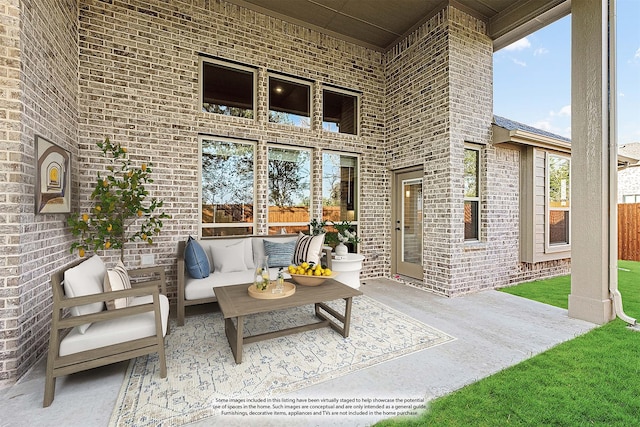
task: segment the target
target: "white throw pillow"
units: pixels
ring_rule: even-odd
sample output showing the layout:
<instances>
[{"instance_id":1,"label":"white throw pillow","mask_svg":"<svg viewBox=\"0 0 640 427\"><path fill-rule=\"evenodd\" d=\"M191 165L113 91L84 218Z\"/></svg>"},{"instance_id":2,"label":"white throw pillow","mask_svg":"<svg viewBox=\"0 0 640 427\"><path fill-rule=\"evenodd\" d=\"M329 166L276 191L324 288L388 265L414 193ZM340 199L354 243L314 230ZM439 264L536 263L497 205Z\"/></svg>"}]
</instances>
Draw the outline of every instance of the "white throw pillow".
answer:
<instances>
[{"instance_id":1,"label":"white throw pillow","mask_svg":"<svg viewBox=\"0 0 640 427\"><path fill-rule=\"evenodd\" d=\"M131 289L131 282L127 271L122 261L118 261L117 265L112 269L107 270L107 274L105 274L104 283L104 292L107 292L120 290ZM108 310L112 310L122 308L129 306L132 298L119 298L105 302Z\"/></svg>"},{"instance_id":2,"label":"white throw pillow","mask_svg":"<svg viewBox=\"0 0 640 427\"><path fill-rule=\"evenodd\" d=\"M92 257L78 265L65 271L64 276L64 289L66 297L76 297L101 293L103 292L103 283L106 272L106 268L103 262L98 255L93 255ZM76 316L97 313L103 311L105 304L100 302L78 306L70 307L70 312L72 316ZM78 327L79 333L84 334L92 323L88 323Z\"/></svg>"},{"instance_id":3,"label":"white throw pillow","mask_svg":"<svg viewBox=\"0 0 640 427\"><path fill-rule=\"evenodd\" d=\"M247 267L244 260L245 244L244 240L228 246L221 247L211 246L210 248L214 266L214 271L224 273L246 271Z\"/></svg>"},{"instance_id":4,"label":"white throw pillow","mask_svg":"<svg viewBox=\"0 0 640 427\"><path fill-rule=\"evenodd\" d=\"M324 242L325 234L321 234L316 236L312 236L299 233L298 239L295 248L293 260L295 264L299 264L303 262L318 264L320 260L322 249Z\"/></svg>"}]
</instances>

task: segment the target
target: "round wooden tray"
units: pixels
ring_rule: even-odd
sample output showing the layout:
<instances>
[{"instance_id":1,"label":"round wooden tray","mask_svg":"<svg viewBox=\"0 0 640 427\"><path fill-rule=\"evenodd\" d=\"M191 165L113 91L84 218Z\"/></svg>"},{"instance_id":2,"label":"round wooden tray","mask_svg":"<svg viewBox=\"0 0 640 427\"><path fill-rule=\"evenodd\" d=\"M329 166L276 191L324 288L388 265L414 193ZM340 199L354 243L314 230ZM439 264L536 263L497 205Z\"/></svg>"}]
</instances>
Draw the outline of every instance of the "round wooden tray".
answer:
<instances>
[{"instance_id":1,"label":"round wooden tray","mask_svg":"<svg viewBox=\"0 0 640 427\"><path fill-rule=\"evenodd\" d=\"M294 294L296 290L296 286L293 284L285 281L283 291L282 293L272 293L272 288L275 287L275 282L271 282L267 288L263 291L256 288L255 284L250 285L248 289L248 294L252 297L258 299L275 299L284 298L290 296Z\"/></svg>"}]
</instances>

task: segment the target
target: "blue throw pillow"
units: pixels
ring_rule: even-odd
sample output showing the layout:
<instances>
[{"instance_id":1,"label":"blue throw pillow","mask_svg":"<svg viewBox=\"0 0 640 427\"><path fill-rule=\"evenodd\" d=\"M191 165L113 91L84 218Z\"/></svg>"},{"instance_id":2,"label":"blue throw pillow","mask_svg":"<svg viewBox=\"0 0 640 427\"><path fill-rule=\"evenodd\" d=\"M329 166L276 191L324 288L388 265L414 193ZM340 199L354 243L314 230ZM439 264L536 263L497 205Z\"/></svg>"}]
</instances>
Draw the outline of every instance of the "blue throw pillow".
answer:
<instances>
[{"instance_id":1,"label":"blue throw pillow","mask_svg":"<svg viewBox=\"0 0 640 427\"><path fill-rule=\"evenodd\" d=\"M208 258L203 248L196 240L189 236L188 240L185 247L184 258L188 273L192 278L201 279L209 276L210 272L210 267Z\"/></svg>"},{"instance_id":2,"label":"blue throw pillow","mask_svg":"<svg viewBox=\"0 0 640 427\"><path fill-rule=\"evenodd\" d=\"M271 241L263 240L265 253L268 257L268 263L269 267L287 267L292 264L296 241L292 241L283 243L279 243Z\"/></svg>"}]
</instances>

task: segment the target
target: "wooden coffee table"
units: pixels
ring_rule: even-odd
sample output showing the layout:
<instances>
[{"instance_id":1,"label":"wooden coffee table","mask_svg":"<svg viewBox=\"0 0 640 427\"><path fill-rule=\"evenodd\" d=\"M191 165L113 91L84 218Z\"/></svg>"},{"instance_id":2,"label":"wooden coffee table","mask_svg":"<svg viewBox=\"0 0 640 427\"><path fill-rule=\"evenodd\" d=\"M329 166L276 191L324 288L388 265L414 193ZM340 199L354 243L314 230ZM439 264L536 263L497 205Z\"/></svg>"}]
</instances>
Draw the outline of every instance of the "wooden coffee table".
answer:
<instances>
[{"instance_id":1,"label":"wooden coffee table","mask_svg":"<svg viewBox=\"0 0 640 427\"><path fill-rule=\"evenodd\" d=\"M352 288L330 278L321 285L311 287L298 285L295 293L288 297L277 299L257 299L248 295L249 284L215 287L215 294L225 320L225 332L237 365L242 362L242 355L243 343L250 343L329 326L344 337L348 337L353 296L363 295L361 291ZM272 332L243 337L243 326L245 316L255 314L291 308L310 304L315 304L315 315L320 321L304 325ZM344 313L340 313L325 304L326 302L343 298L346 302ZM328 317L324 312L328 313L340 321L341 325Z\"/></svg>"}]
</instances>

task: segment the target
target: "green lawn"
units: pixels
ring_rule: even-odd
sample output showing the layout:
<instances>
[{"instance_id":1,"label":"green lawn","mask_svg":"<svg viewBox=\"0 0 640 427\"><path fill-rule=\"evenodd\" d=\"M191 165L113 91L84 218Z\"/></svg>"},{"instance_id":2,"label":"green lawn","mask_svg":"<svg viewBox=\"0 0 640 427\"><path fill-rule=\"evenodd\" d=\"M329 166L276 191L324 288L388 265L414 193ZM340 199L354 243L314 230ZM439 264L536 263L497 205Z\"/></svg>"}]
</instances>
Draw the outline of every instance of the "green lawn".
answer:
<instances>
[{"instance_id":1,"label":"green lawn","mask_svg":"<svg viewBox=\"0 0 640 427\"><path fill-rule=\"evenodd\" d=\"M640 425L640 332L630 331L624 322L615 320L586 334L559 345L539 355L431 402L425 412L418 418L393 419L380 422L377 426L607 426L629 426ZM565 308L570 290L570 277L557 278L528 283L504 289L502 291ZM619 261L619 288L622 294L625 314L640 320L640 262Z\"/></svg>"}]
</instances>

